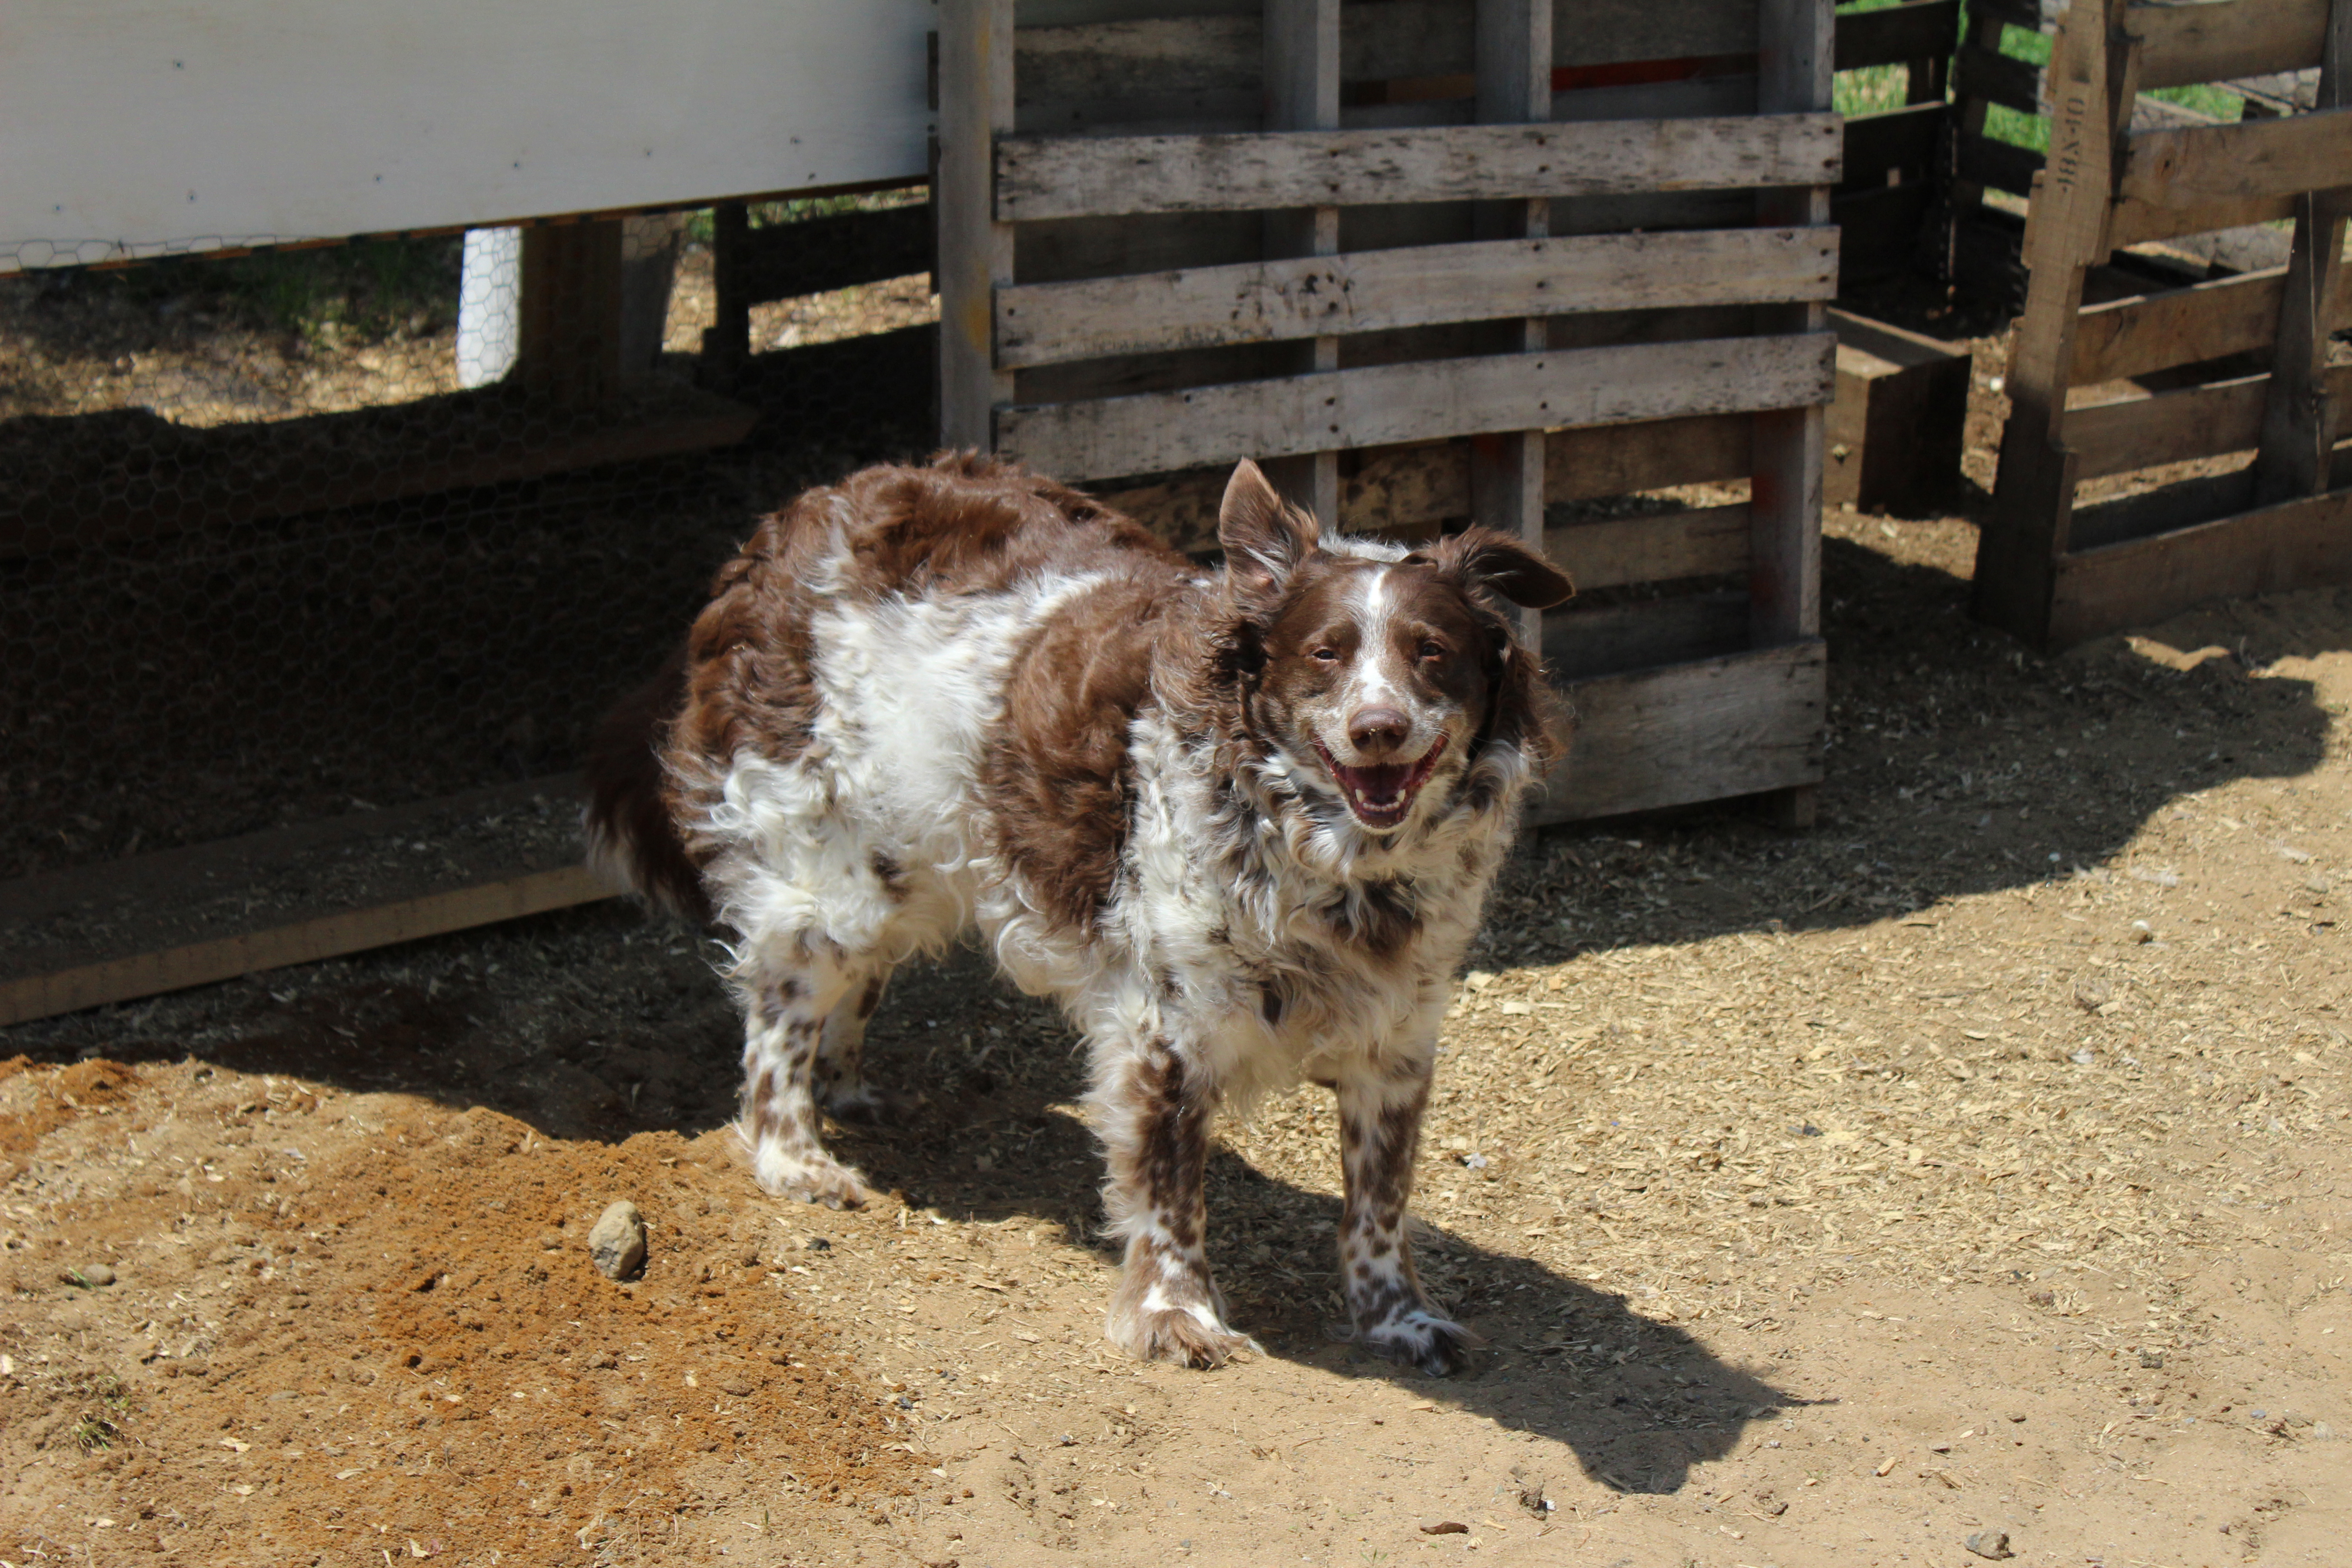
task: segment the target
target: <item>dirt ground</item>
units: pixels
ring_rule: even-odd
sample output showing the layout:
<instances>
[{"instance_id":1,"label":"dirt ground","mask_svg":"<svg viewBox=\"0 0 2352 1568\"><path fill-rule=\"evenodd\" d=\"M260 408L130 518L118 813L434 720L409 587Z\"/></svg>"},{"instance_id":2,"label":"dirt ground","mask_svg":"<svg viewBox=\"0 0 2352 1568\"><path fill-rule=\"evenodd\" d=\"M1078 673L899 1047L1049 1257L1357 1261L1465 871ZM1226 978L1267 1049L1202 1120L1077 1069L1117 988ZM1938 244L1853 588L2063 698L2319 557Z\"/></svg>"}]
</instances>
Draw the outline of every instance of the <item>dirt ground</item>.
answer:
<instances>
[{"instance_id":1,"label":"dirt ground","mask_svg":"<svg viewBox=\"0 0 2352 1568\"><path fill-rule=\"evenodd\" d=\"M1786 837L1730 808L1546 832L1508 874L1450 1020L1417 1202L1425 1275L1488 1343L1465 1375L1435 1382L1366 1359L1342 1338L1331 1254L1339 1181L1328 1099L1307 1089L1225 1131L1213 1170L1213 1252L1236 1317L1265 1352L1213 1374L1124 1363L1099 1338L1110 1281L1070 1032L965 954L903 974L874 1030L877 1076L928 1097L902 1127L839 1135L890 1201L845 1215L763 1197L731 1141L736 1024L693 937L612 904L0 1032L0 1564L784 1563L1576 1562L1614 1568L2015 1563L2181 1567L2339 1562L2348 1525L2352 1121L2341 889L2352 884L2352 592L2225 605L2046 660L1968 622L1965 586L1998 412L1998 342L1984 340L1961 510L1933 520L1833 515L1824 560L1832 695L1822 826ZM644 1276L616 1286L588 1266L585 1231L623 1196L652 1225ZM784 310L761 334L831 331Z\"/></svg>"}]
</instances>

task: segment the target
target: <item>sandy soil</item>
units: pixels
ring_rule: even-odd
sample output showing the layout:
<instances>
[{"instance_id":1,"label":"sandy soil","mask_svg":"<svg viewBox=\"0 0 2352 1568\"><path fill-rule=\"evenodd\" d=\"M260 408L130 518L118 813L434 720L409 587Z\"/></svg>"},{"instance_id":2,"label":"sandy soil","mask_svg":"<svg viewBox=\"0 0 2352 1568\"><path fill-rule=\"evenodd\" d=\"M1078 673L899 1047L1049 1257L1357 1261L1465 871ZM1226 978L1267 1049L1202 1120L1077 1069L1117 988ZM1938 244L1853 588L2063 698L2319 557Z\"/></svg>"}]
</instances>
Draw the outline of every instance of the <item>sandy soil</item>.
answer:
<instances>
[{"instance_id":1,"label":"sandy soil","mask_svg":"<svg viewBox=\"0 0 2352 1568\"><path fill-rule=\"evenodd\" d=\"M2352 868L2352 791L2341 721L2352 689L2352 594L2221 606L2055 660L2034 659L1965 621L1966 523L1843 516L1827 549L1834 701L1824 825L1790 838L1725 812L1548 833L1507 879L1452 1020L1418 1202L1433 1283L1491 1342L1467 1375L1435 1383L1366 1360L1339 1338L1329 1251L1338 1180L1328 1105L1307 1090L1226 1131L1213 1175L1217 1265L1263 1355L1211 1375L1125 1363L1098 1339L1108 1281L1068 1032L963 958L902 976L876 1036L880 1072L930 1097L905 1128L842 1139L894 1201L846 1216L768 1200L749 1184L729 1138L734 1024L692 941L614 905L7 1032L0 1368L0 1561L56 1563L694 1562L1008 1564L1154 1556L1210 1563L1479 1558L1633 1564L1963 1563L1997 1531L2021 1563L2195 1564L2329 1562L2347 1528L2347 995L2338 889ZM626 1195L653 1221L652 1262L626 1287L592 1272L580 1237L605 1202Z\"/></svg>"}]
</instances>

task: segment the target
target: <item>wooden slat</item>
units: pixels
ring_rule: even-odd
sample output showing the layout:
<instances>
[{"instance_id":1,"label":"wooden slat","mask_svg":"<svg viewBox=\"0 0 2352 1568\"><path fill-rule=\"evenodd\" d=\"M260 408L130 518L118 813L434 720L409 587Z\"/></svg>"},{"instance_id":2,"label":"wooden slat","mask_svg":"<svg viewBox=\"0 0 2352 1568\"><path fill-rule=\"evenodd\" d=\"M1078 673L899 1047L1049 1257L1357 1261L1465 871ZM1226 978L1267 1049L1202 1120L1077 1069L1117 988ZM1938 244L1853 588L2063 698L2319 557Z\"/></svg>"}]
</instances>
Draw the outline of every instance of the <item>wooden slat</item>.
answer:
<instances>
[{"instance_id":1,"label":"wooden slat","mask_svg":"<svg viewBox=\"0 0 2352 1568\"><path fill-rule=\"evenodd\" d=\"M2291 219L2294 211L2293 196L2263 196L2200 205L2171 206L2137 199L2118 201L2112 209L2107 226L2107 244L2113 250L2153 241Z\"/></svg>"},{"instance_id":2,"label":"wooden slat","mask_svg":"<svg viewBox=\"0 0 2352 1568\"><path fill-rule=\"evenodd\" d=\"M1555 680L1562 683L1738 653L1748 649L1748 601L1743 589L1670 595L1601 605L1571 605L1545 616L1540 643L1545 664Z\"/></svg>"},{"instance_id":3,"label":"wooden slat","mask_svg":"<svg viewBox=\"0 0 2352 1568\"><path fill-rule=\"evenodd\" d=\"M2091 385L2268 347L2273 338L2285 268L2276 268L2179 289L2114 300L2083 310L2076 331L2072 384Z\"/></svg>"},{"instance_id":4,"label":"wooden slat","mask_svg":"<svg viewBox=\"0 0 2352 1568\"><path fill-rule=\"evenodd\" d=\"M2270 376L2264 374L2137 398L2093 405L2067 412L2064 440L2080 455L2079 478L2084 479L2132 469L2242 451L2258 445ZM2332 397L2352 393L2352 365L2333 367L2325 377Z\"/></svg>"},{"instance_id":5,"label":"wooden slat","mask_svg":"<svg viewBox=\"0 0 2352 1568\"><path fill-rule=\"evenodd\" d=\"M1934 163L1941 134L1950 114L1947 103L1935 102L1847 119L1843 136L1843 182L1854 188L1885 184L1886 174L1895 171L1923 173Z\"/></svg>"},{"instance_id":6,"label":"wooden slat","mask_svg":"<svg viewBox=\"0 0 2352 1568\"><path fill-rule=\"evenodd\" d=\"M2179 531L2064 556L2058 563L2048 643L2059 648L2127 626L2158 621L2210 600L2352 582L2352 490L2338 489Z\"/></svg>"},{"instance_id":7,"label":"wooden slat","mask_svg":"<svg viewBox=\"0 0 2352 1568\"><path fill-rule=\"evenodd\" d=\"M1986 100L2032 115L2043 112L2045 83L2042 68L1972 43L1962 43L1955 56L1955 91L1959 98Z\"/></svg>"},{"instance_id":8,"label":"wooden slat","mask_svg":"<svg viewBox=\"0 0 2352 1568\"><path fill-rule=\"evenodd\" d=\"M1823 332L1513 354L1388 365L1084 403L1007 408L997 416L998 447L1070 479L1162 471L1230 458L1235 452L1278 456L1327 448L1381 445L1437 437L1820 405L1831 396L1834 335Z\"/></svg>"},{"instance_id":9,"label":"wooden slat","mask_svg":"<svg viewBox=\"0 0 2352 1568\"><path fill-rule=\"evenodd\" d=\"M1842 135L1836 115L1814 114L1528 125L1466 125L1416 131L1298 132L1255 136L1187 136L1003 141L997 149L995 215L1003 222L1160 212L1199 212L1386 203L1571 196L1829 183L1836 178Z\"/></svg>"},{"instance_id":10,"label":"wooden slat","mask_svg":"<svg viewBox=\"0 0 2352 1568\"><path fill-rule=\"evenodd\" d=\"M1340 108L1340 0L1264 0L1265 111L1261 131L1327 132L1339 127ZM1339 508L1338 451L1328 447L1265 462L1265 477L1285 498L1318 518L1336 518ZM1263 214L1263 253L1268 260L1293 257L1329 258L1340 249L1340 212L1333 205ZM1266 370L1291 373L1325 373L1339 368L1339 342L1335 335L1316 335L1293 349L1268 353ZM1233 377L1195 377L1195 382Z\"/></svg>"},{"instance_id":11,"label":"wooden slat","mask_svg":"<svg viewBox=\"0 0 2352 1568\"><path fill-rule=\"evenodd\" d=\"M568 867L289 925L0 983L0 1026L153 994L561 909L614 896L615 891L584 867Z\"/></svg>"},{"instance_id":12,"label":"wooden slat","mask_svg":"<svg viewBox=\"0 0 2352 1568\"><path fill-rule=\"evenodd\" d=\"M1672 418L1620 426L1552 431L1547 440L1547 500L1552 503L1601 499L1687 484L1715 482L1748 477L1752 468L1752 420L1739 414Z\"/></svg>"},{"instance_id":13,"label":"wooden slat","mask_svg":"<svg viewBox=\"0 0 2352 1568\"><path fill-rule=\"evenodd\" d=\"M1741 504L1584 521L1546 530L1545 553L1571 576L1580 593L1631 584L1744 573L1749 558L1748 508Z\"/></svg>"},{"instance_id":14,"label":"wooden slat","mask_svg":"<svg viewBox=\"0 0 2352 1568\"><path fill-rule=\"evenodd\" d=\"M2340 172L2346 187L2300 195L2273 353L2272 383L2256 468L2255 500L2265 505L2318 493L2326 488L2337 401L2329 395L2327 373L2335 298L2347 275L2342 262L2348 217L2352 217L2352 167ZM2352 0L2334 0L2315 94L2315 110L2341 111L2352 105Z\"/></svg>"},{"instance_id":15,"label":"wooden slat","mask_svg":"<svg viewBox=\"0 0 2352 1568\"><path fill-rule=\"evenodd\" d=\"M1102 356L1391 330L1451 321L1552 313L1829 299L1837 286L1835 236L1818 229L1744 229L1509 240L1358 253L1003 289L996 296L996 352L999 365L1020 366Z\"/></svg>"},{"instance_id":16,"label":"wooden slat","mask_svg":"<svg viewBox=\"0 0 2352 1568\"><path fill-rule=\"evenodd\" d=\"M2125 13L2125 30L2141 42L2141 87L2149 89L2302 69L2318 64L2328 16L2328 0L2230 0L2226 3L2130 5Z\"/></svg>"},{"instance_id":17,"label":"wooden slat","mask_svg":"<svg viewBox=\"0 0 2352 1568\"><path fill-rule=\"evenodd\" d=\"M1959 134L1956 149L1957 178L2021 195L2032 195L2032 176L2045 167L2042 155L2030 149L1979 134Z\"/></svg>"},{"instance_id":18,"label":"wooden slat","mask_svg":"<svg viewBox=\"0 0 2352 1568\"><path fill-rule=\"evenodd\" d=\"M1577 718L1568 757L1530 812L1530 820L1548 824L1810 785L1821 779L1826 659L1822 643L1810 639L1789 646L1571 683L1564 689Z\"/></svg>"},{"instance_id":19,"label":"wooden slat","mask_svg":"<svg viewBox=\"0 0 2352 1568\"><path fill-rule=\"evenodd\" d=\"M2352 109L2336 109L2288 117L2149 132L2131 137L2116 189L2118 198L2172 210L2279 199L2352 182Z\"/></svg>"},{"instance_id":20,"label":"wooden slat","mask_svg":"<svg viewBox=\"0 0 2352 1568\"><path fill-rule=\"evenodd\" d=\"M1958 28L1960 0L1905 0L1901 3L1869 12L1838 15L1835 26L1834 68L1838 71L1921 60L1946 55L1952 50Z\"/></svg>"},{"instance_id":21,"label":"wooden slat","mask_svg":"<svg viewBox=\"0 0 2352 1568\"><path fill-rule=\"evenodd\" d=\"M2065 10L2068 0L1972 0L1969 9L1974 16L2032 30L2045 31L2054 26Z\"/></svg>"}]
</instances>

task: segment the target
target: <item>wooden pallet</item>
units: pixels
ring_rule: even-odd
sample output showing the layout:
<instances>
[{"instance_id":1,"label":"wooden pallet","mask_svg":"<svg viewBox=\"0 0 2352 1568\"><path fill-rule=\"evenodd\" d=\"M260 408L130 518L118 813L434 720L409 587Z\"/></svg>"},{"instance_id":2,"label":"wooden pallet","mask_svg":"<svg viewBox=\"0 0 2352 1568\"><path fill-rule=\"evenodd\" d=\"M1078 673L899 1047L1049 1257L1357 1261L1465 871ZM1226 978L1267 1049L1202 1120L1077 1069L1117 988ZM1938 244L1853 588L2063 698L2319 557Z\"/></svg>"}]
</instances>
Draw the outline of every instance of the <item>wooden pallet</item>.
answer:
<instances>
[{"instance_id":1,"label":"wooden pallet","mask_svg":"<svg viewBox=\"0 0 2352 1568\"><path fill-rule=\"evenodd\" d=\"M566 773L0 884L0 1026L176 990L614 897L577 859L578 778Z\"/></svg>"},{"instance_id":2,"label":"wooden pallet","mask_svg":"<svg viewBox=\"0 0 2352 1568\"><path fill-rule=\"evenodd\" d=\"M2024 239L2032 288L2013 340L2008 385L2013 406L2004 435L1992 518L1980 541L1975 587L1976 614L2035 645L2053 648L2174 613L2203 599L2352 579L2352 454L2336 450L2352 403L2352 365L2329 364L2328 336L2350 320L2342 259L2352 166L2352 0L2246 0L2185 7L2080 0L2060 26L2049 74L2057 162L2037 178ZM2283 268L2084 306L2085 279L2116 250L2134 243L2293 217L2292 257ZM2320 65L2314 111L2225 124L2136 128L2134 110L2143 89ZM2203 476L2078 510L2077 487L2096 478L2250 450L2252 467ZM2163 390L2116 386L2164 374ZM2270 367L2250 375L2241 366L2249 354Z\"/></svg>"},{"instance_id":3,"label":"wooden pallet","mask_svg":"<svg viewBox=\"0 0 2352 1568\"><path fill-rule=\"evenodd\" d=\"M1538 815L1548 821L1773 791L1791 821L1804 817L1820 769L1819 514L1837 237L1827 206L1844 141L1831 104L1833 14L1826 0L1435 4L1276 0L1245 5L1062 4L1055 25L1018 26L1010 0L952 0L942 5L939 175L942 439L1010 453L1097 489L1190 548L1213 543L1214 489L1236 458L1266 459L1282 488L1343 526L1408 533L1472 518L1545 543L1587 589L1675 582L1657 598L1571 607L1543 619L1542 644L1580 712L1580 754ZM1732 477L1751 480L1747 503L1574 522L1552 505Z\"/></svg>"},{"instance_id":4,"label":"wooden pallet","mask_svg":"<svg viewBox=\"0 0 2352 1568\"><path fill-rule=\"evenodd\" d=\"M1839 72L1896 64L1907 66L1906 102L1902 108L1846 119L1843 177L1832 196L1832 216L1841 233L1841 284L1846 286L1912 270L1917 266L1937 206L1950 117L1947 96L1948 68L1960 22L1960 0L1902 0L1874 10L1842 10L1836 17L1835 66Z\"/></svg>"}]
</instances>

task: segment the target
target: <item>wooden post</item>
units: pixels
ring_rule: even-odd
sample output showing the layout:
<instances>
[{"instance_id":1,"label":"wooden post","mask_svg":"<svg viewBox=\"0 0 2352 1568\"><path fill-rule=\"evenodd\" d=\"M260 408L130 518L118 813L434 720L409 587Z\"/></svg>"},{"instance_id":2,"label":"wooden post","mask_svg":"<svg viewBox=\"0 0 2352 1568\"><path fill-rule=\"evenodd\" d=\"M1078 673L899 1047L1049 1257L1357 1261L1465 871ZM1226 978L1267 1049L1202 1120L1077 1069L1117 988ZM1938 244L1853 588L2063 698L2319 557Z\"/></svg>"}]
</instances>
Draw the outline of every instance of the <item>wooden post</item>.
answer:
<instances>
[{"instance_id":1,"label":"wooden post","mask_svg":"<svg viewBox=\"0 0 2352 1568\"><path fill-rule=\"evenodd\" d=\"M1944 280L1958 289L1968 289L1970 281L1958 277L1959 230L1983 208L1984 185L1978 182L1960 180L1955 174L1946 184L1942 219L1944 251L1943 264ZM1953 104L1948 122L1951 152L1955 159L1964 139L1982 135L1991 105L1987 99L1964 97ZM1979 6L1969 8L1961 42L1998 54L2006 23L1999 11Z\"/></svg>"},{"instance_id":2,"label":"wooden post","mask_svg":"<svg viewBox=\"0 0 2352 1568\"><path fill-rule=\"evenodd\" d=\"M1265 131L1334 130L1339 125L1339 0L1265 0L1264 17L1265 102ZM1338 451L1334 448L1265 463L1267 479L1288 499L1309 509L1327 527L1337 528L1339 518ZM1330 206L1268 214L1265 227L1265 255L1269 258L1336 255L1339 248L1339 210ZM1320 336L1288 352L1287 374L1339 369L1339 339Z\"/></svg>"},{"instance_id":3,"label":"wooden post","mask_svg":"<svg viewBox=\"0 0 2352 1568\"><path fill-rule=\"evenodd\" d=\"M1552 0L1479 0L1475 21L1476 118L1481 122L1534 122L1550 120L1553 15ZM1544 545L1544 432L1540 429L1479 437L1472 444L1471 503L1473 521L1517 536L1540 552ZM1481 238L1540 237L1549 233L1549 213L1547 199L1484 204L1477 216ZM1549 320L1538 316L1504 324L1497 346L1507 353L1538 352L1548 347ZM1541 650L1544 611L1522 610L1521 633L1530 647Z\"/></svg>"},{"instance_id":4,"label":"wooden post","mask_svg":"<svg viewBox=\"0 0 2352 1568\"><path fill-rule=\"evenodd\" d=\"M713 210L713 269L715 301L715 323L705 331L702 348L704 359L717 379L730 385L744 366L750 353L750 294L745 273L749 239L748 209L744 202L719 203Z\"/></svg>"},{"instance_id":5,"label":"wooden post","mask_svg":"<svg viewBox=\"0 0 2352 1568\"><path fill-rule=\"evenodd\" d=\"M612 400L622 388L623 227L618 219L535 226L524 230L515 380L562 406L584 407Z\"/></svg>"},{"instance_id":6,"label":"wooden post","mask_svg":"<svg viewBox=\"0 0 2352 1568\"><path fill-rule=\"evenodd\" d=\"M2086 270L2105 258L2115 163L2136 100L2137 47L2110 24L2112 0L2083 0L2059 30L2048 74L2053 101L2048 165L2036 176L2024 246L2031 283L2026 308L2015 329L2006 384L2012 406L2004 432L1991 515L1980 536L1973 583L1973 614L2038 647L2047 641L2057 558L2066 550L2080 462L2063 438L2063 421Z\"/></svg>"},{"instance_id":7,"label":"wooden post","mask_svg":"<svg viewBox=\"0 0 2352 1568\"><path fill-rule=\"evenodd\" d=\"M1749 595L1751 644L1769 648L1818 637L1822 473L1826 456L1825 410L1818 405L1763 413L1755 416L1751 468ZM1833 11L1831 0L1763 0L1759 14L1759 112L1769 114L1829 110L1833 103ZM1768 190L1758 197L1758 221L1771 226L1825 226L1831 217L1828 185ZM1769 332L1827 331L1825 303L1760 307L1759 330ZM1767 816L1790 829L1811 826L1816 815L1816 786L1800 785L1766 797Z\"/></svg>"},{"instance_id":8,"label":"wooden post","mask_svg":"<svg viewBox=\"0 0 2352 1568\"><path fill-rule=\"evenodd\" d=\"M2264 506L2327 490L2336 422L2326 379L2332 301L2341 283L2342 256L2352 193L2340 188L2300 194L2295 200L2295 226L2278 320L2273 368L2254 479L2254 505ZM2352 0L2333 0L2315 103L2316 111L2340 109L2352 101L2347 73L2352 70Z\"/></svg>"},{"instance_id":9,"label":"wooden post","mask_svg":"<svg viewBox=\"0 0 2352 1568\"><path fill-rule=\"evenodd\" d=\"M940 163L935 192L939 239L940 437L946 447L993 449L993 411L1013 398L1013 376L995 365L992 323L994 289L1013 280L1013 226L994 220L994 140L1013 129L1013 0L941 0L940 44Z\"/></svg>"}]
</instances>

